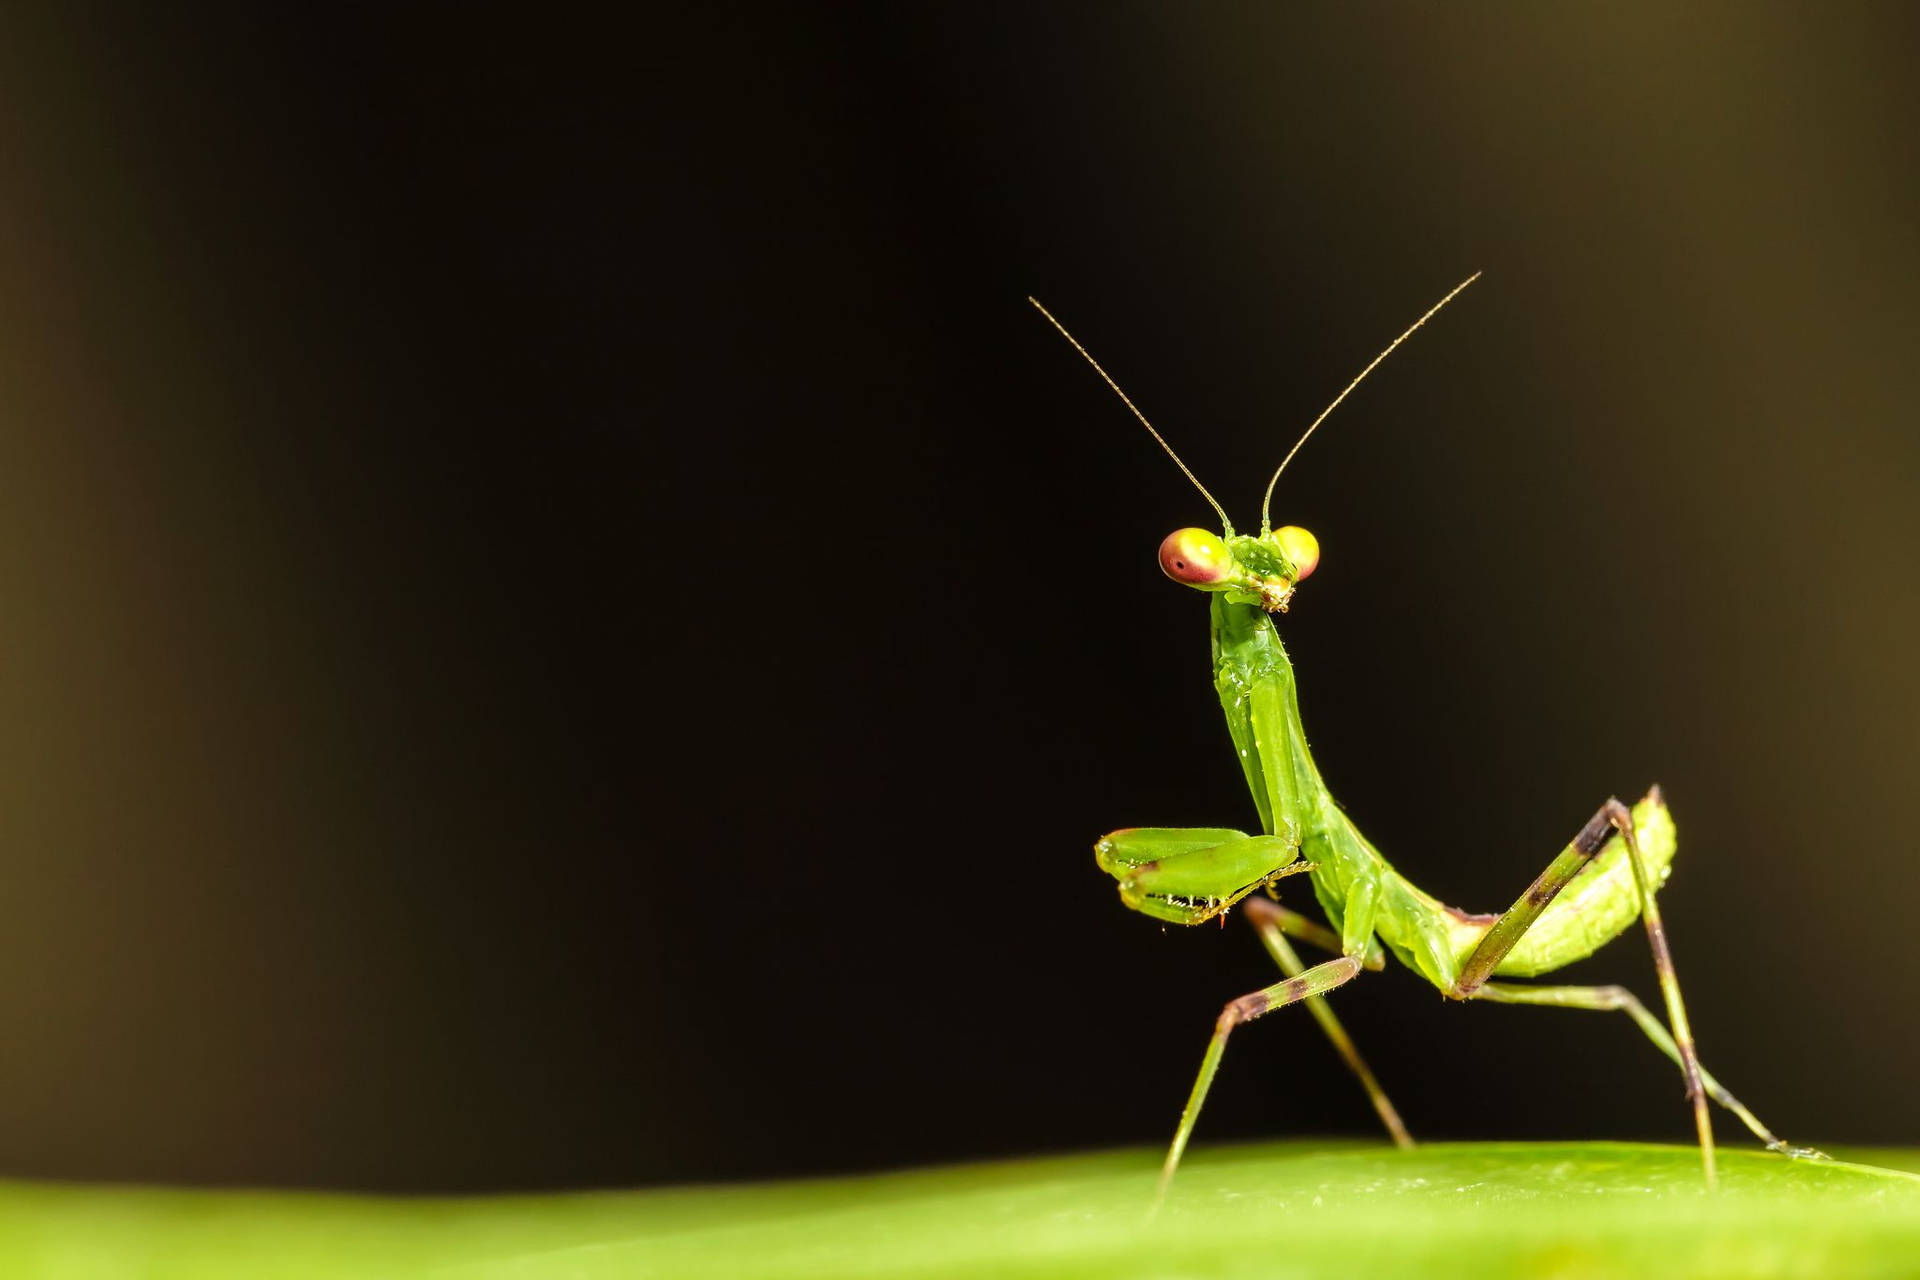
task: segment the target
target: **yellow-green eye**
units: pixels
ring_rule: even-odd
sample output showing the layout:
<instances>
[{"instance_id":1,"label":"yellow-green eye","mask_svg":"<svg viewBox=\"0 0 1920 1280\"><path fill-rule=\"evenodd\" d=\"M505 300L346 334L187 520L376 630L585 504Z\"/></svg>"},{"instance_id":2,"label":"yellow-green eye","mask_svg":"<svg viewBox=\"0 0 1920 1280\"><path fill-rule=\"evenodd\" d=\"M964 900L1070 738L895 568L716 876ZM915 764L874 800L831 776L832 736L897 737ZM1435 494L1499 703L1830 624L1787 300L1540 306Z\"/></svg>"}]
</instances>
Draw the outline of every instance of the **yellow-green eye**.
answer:
<instances>
[{"instance_id":1,"label":"yellow-green eye","mask_svg":"<svg viewBox=\"0 0 1920 1280\"><path fill-rule=\"evenodd\" d=\"M1205 586L1218 583L1227 578L1231 571L1231 558L1225 542L1217 535L1201 528L1185 528L1168 535L1161 545L1158 553L1160 566L1167 576L1178 582L1192 586Z\"/></svg>"},{"instance_id":2,"label":"yellow-green eye","mask_svg":"<svg viewBox=\"0 0 1920 1280\"><path fill-rule=\"evenodd\" d=\"M1319 557L1319 546L1316 538L1306 529L1296 526L1284 526L1272 532L1271 537L1287 560L1295 566L1294 581L1301 581L1310 576L1316 567Z\"/></svg>"}]
</instances>

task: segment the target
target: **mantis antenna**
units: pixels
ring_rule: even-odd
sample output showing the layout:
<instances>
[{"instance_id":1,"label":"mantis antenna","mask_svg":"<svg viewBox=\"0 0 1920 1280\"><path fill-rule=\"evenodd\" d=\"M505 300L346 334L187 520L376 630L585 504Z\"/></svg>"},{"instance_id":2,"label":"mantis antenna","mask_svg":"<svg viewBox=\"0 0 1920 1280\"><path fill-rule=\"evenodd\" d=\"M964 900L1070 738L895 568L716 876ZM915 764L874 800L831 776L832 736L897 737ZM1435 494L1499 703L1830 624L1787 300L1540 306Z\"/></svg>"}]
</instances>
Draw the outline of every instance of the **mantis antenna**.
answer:
<instances>
[{"instance_id":1,"label":"mantis antenna","mask_svg":"<svg viewBox=\"0 0 1920 1280\"><path fill-rule=\"evenodd\" d=\"M1261 530L1263 535L1270 529L1269 512L1271 497L1281 473L1315 430L1348 395L1392 352L1462 291L1480 277L1481 273L1477 271L1445 295L1374 358L1321 413L1306 430L1285 456L1270 481L1263 499L1261 511Z\"/></svg>"},{"instance_id":2,"label":"mantis antenna","mask_svg":"<svg viewBox=\"0 0 1920 1280\"><path fill-rule=\"evenodd\" d=\"M1214 509L1221 519L1224 534L1229 537L1233 536L1231 521L1222 507L1115 381L1073 336L1037 299L1029 295L1028 300L1087 361L1141 423Z\"/></svg>"}]
</instances>

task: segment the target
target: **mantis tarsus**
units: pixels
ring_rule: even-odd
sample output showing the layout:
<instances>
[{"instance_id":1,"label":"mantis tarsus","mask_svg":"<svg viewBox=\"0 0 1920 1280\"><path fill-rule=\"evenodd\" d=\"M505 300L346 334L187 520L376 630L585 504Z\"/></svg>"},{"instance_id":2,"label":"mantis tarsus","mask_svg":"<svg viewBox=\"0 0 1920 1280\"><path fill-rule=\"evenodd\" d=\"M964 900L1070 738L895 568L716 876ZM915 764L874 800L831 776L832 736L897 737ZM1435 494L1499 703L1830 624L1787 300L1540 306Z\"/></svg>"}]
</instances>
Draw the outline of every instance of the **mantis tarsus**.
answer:
<instances>
[{"instance_id":1,"label":"mantis tarsus","mask_svg":"<svg viewBox=\"0 0 1920 1280\"><path fill-rule=\"evenodd\" d=\"M1097 864L1117 880L1124 905L1158 920L1191 925L1223 915L1239 903L1285 978L1229 1002L1221 1012L1161 1171L1158 1196L1165 1197L1233 1029L1285 1005L1304 1002L1366 1091L1396 1145L1413 1146L1401 1119L1323 996L1391 955L1451 998L1625 1012L1683 1074L1709 1188L1717 1177L1708 1099L1733 1112L1769 1149L1800 1156L1820 1155L1784 1143L1700 1065L1656 900L1676 852L1674 824L1657 785L1631 808L1610 797L1505 913L1479 916L1444 905L1394 869L1332 799L1307 749L1290 661L1273 624L1319 561L1315 537L1298 526L1271 527L1269 512L1276 482L1302 444L1375 366L1474 280L1478 272L1448 293L1370 362L1303 433L1268 482L1258 535L1236 535L1226 512L1101 366L1042 305L1029 299L1101 376L1221 517L1222 535L1191 527L1169 534L1158 551L1161 568L1173 580L1210 594L1214 683L1263 828L1259 836L1223 828L1126 828L1106 834L1095 846ZM1620 986L1530 986L1492 980L1546 974L1587 956L1628 928L1637 915L1644 922L1667 1013L1667 1026ZM1305 872L1331 927L1322 926L1272 900L1275 882ZM1309 968L1296 956L1290 938L1335 955Z\"/></svg>"}]
</instances>

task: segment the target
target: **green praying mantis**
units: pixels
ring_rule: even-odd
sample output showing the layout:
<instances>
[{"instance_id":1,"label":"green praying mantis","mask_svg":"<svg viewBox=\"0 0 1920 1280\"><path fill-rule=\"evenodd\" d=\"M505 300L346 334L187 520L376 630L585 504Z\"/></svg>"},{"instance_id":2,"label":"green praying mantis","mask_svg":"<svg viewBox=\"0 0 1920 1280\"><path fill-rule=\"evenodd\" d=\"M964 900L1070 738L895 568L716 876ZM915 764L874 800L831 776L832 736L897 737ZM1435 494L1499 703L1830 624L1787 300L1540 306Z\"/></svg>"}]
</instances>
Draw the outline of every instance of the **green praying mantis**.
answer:
<instances>
[{"instance_id":1,"label":"green praying mantis","mask_svg":"<svg viewBox=\"0 0 1920 1280\"><path fill-rule=\"evenodd\" d=\"M1038 301L1028 299L1091 365L1218 513L1223 530L1179 529L1161 543L1158 562L1169 578L1210 595L1214 682L1235 750L1261 821L1262 835L1223 828L1125 828L1108 833L1094 846L1098 866L1116 880L1125 906L1157 920L1190 925L1222 916L1238 903L1285 978L1224 1005L1160 1172L1156 1204L1166 1196L1234 1028L1285 1006L1303 1002L1372 1101L1393 1141L1404 1150L1414 1145L1395 1108L1323 997L1391 955L1453 999L1625 1012L1681 1071L1698 1136L1706 1185L1717 1180L1708 1098L1735 1114L1769 1149L1804 1158L1821 1154L1784 1143L1700 1064L1656 899L1676 853L1675 825L1657 785L1632 807L1610 797L1504 914L1473 914L1445 905L1396 871L1333 800L1307 748L1292 668L1274 623L1319 561L1318 541L1304 528L1270 525L1271 499L1280 476L1308 438L1379 363L1479 276L1460 283L1380 352L1311 424L1283 459L1266 488L1258 535L1236 535L1227 513L1104 369ZM1493 980L1546 974L1587 956L1628 928L1637 915L1644 922L1668 1017L1666 1026L1622 986L1539 986ZM1305 873L1329 924L1322 925L1279 904L1273 888L1282 878ZM1289 939L1336 957L1308 968Z\"/></svg>"}]
</instances>

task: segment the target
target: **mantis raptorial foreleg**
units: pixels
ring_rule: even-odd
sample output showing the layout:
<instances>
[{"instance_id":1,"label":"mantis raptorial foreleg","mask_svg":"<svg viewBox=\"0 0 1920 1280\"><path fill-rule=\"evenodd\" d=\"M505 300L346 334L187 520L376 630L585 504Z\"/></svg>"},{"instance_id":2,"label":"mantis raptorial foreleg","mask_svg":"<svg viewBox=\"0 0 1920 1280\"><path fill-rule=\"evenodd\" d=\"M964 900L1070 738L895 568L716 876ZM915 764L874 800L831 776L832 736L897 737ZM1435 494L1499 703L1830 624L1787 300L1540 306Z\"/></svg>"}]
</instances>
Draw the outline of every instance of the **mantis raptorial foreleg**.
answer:
<instances>
[{"instance_id":1,"label":"mantis raptorial foreleg","mask_svg":"<svg viewBox=\"0 0 1920 1280\"><path fill-rule=\"evenodd\" d=\"M1362 961L1359 956L1343 956L1309 968L1293 977L1230 1001L1222 1011L1163 1166L1157 1196L1163 1198L1192 1132L1225 1049L1228 1038L1235 1027L1281 1007L1321 995L1341 985L1361 971Z\"/></svg>"},{"instance_id":2,"label":"mantis raptorial foreleg","mask_svg":"<svg viewBox=\"0 0 1920 1280\"><path fill-rule=\"evenodd\" d=\"M1461 1000L1475 998L1504 958L1559 893L1604 845L1610 830L1618 832L1625 844L1644 922L1672 1028L1672 1036L1695 1119L1706 1180L1711 1187L1716 1178L1715 1151L1702 1073L1652 884L1640 849L1631 812L1615 798L1609 798L1569 845L1529 887L1513 907L1496 920L1463 965L1450 995ZM1649 799L1659 799L1656 787Z\"/></svg>"},{"instance_id":3,"label":"mantis raptorial foreleg","mask_svg":"<svg viewBox=\"0 0 1920 1280\"><path fill-rule=\"evenodd\" d=\"M1476 999L1499 1003L1553 1007L1595 1011L1621 1011L1628 1014L1653 1044L1678 1066L1682 1061L1679 1049L1663 1024L1651 1014L1633 993L1620 985L1588 986L1531 986L1489 982L1476 993ZM1825 1158L1822 1152L1790 1145L1775 1134L1719 1082L1702 1064L1701 1081L1711 1099L1740 1119L1770 1150L1802 1158Z\"/></svg>"},{"instance_id":4,"label":"mantis raptorial foreleg","mask_svg":"<svg viewBox=\"0 0 1920 1280\"><path fill-rule=\"evenodd\" d=\"M1304 974L1305 968L1287 940L1290 935L1337 954L1341 940L1330 930L1267 899L1249 898L1242 909L1258 931L1269 953L1288 978ZM1307 1006L1332 1045L1362 1085L1397 1147L1408 1151L1415 1145L1401 1118L1326 1000L1319 995L1306 998ZM1384 967L1384 958L1376 955L1363 959L1364 968L1378 969Z\"/></svg>"}]
</instances>

